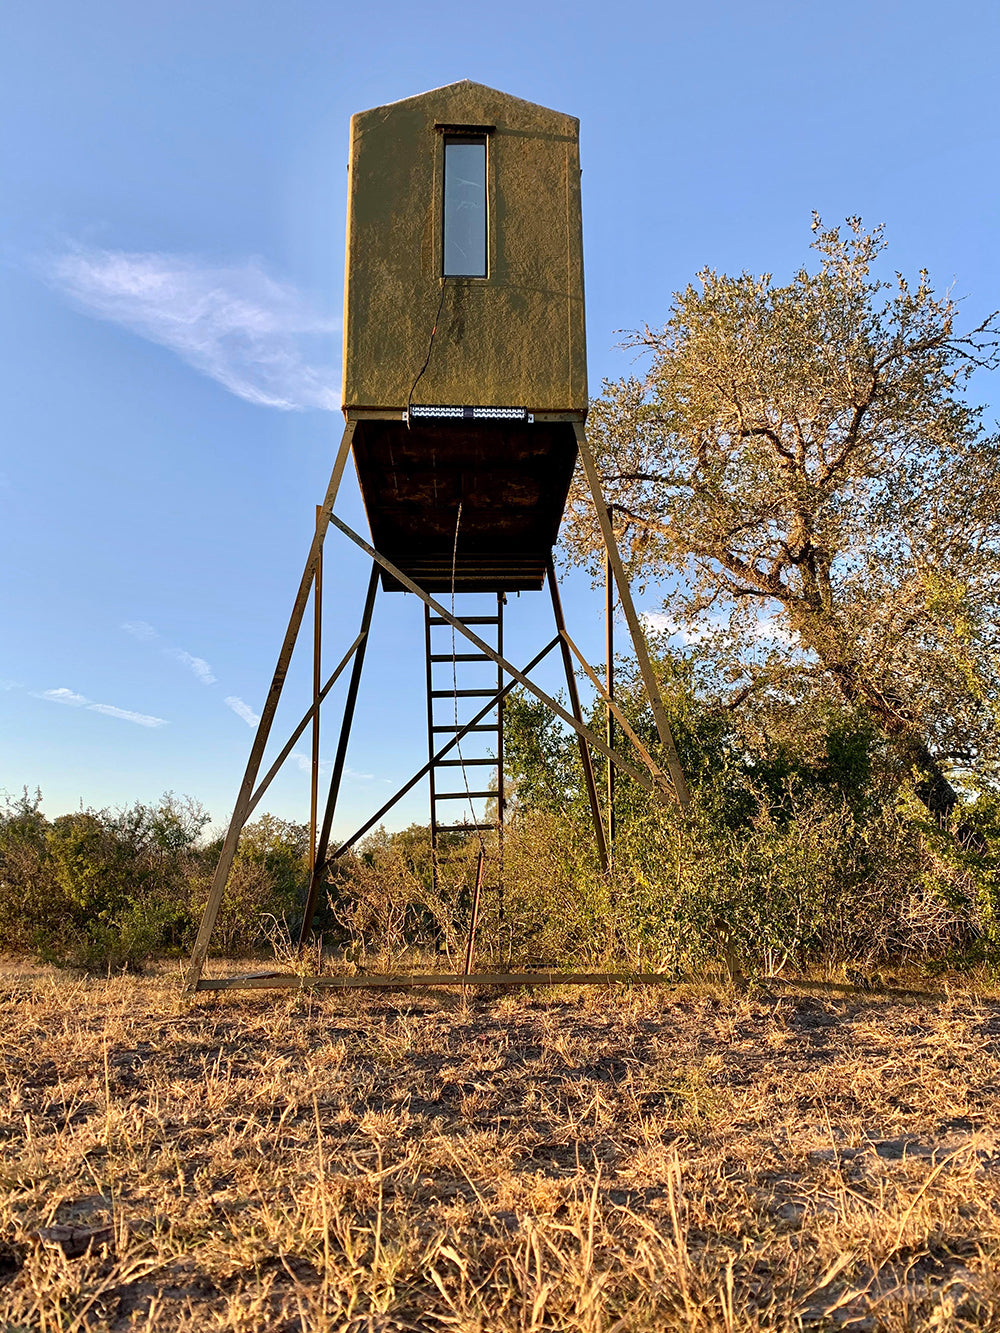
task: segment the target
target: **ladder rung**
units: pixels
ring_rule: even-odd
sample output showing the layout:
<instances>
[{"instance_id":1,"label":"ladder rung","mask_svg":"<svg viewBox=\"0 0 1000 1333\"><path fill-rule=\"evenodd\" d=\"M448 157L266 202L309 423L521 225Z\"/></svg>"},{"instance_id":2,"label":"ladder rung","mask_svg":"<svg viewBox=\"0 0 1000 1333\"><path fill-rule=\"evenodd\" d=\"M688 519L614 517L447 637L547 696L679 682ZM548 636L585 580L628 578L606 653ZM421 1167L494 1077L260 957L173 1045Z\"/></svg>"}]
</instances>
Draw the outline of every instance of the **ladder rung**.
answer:
<instances>
[{"instance_id":1,"label":"ladder rung","mask_svg":"<svg viewBox=\"0 0 1000 1333\"><path fill-rule=\"evenodd\" d=\"M431 690L431 698L491 698L499 692L495 689L470 689L456 690Z\"/></svg>"},{"instance_id":2,"label":"ladder rung","mask_svg":"<svg viewBox=\"0 0 1000 1333\"><path fill-rule=\"evenodd\" d=\"M493 659L484 654L478 653L464 653L462 654L431 654L430 659L431 663L450 662L492 662Z\"/></svg>"},{"instance_id":3,"label":"ladder rung","mask_svg":"<svg viewBox=\"0 0 1000 1333\"><path fill-rule=\"evenodd\" d=\"M436 826L437 832L449 832L453 831L460 832L493 831L497 829L497 824L493 823L470 823L466 824L445 825L437 824Z\"/></svg>"},{"instance_id":4,"label":"ladder rung","mask_svg":"<svg viewBox=\"0 0 1000 1333\"><path fill-rule=\"evenodd\" d=\"M449 760L439 760L434 766L435 768L452 767L485 766L487 765L497 767L497 759L492 757L482 758L472 758Z\"/></svg>"},{"instance_id":5,"label":"ladder rung","mask_svg":"<svg viewBox=\"0 0 1000 1333\"><path fill-rule=\"evenodd\" d=\"M468 798L473 799L489 798L498 796L496 791L464 791L460 792L435 792L434 801L464 799Z\"/></svg>"},{"instance_id":6,"label":"ladder rung","mask_svg":"<svg viewBox=\"0 0 1000 1333\"><path fill-rule=\"evenodd\" d=\"M456 616L454 620L463 625L495 625L499 624L499 618L495 616L476 616L462 617ZM451 621L440 617L431 616L429 622L433 626L451 625Z\"/></svg>"},{"instance_id":7,"label":"ladder rung","mask_svg":"<svg viewBox=\"0 0 1000 1333\"><path fill-rule=\"evenodd\" d=\"M465 732L485 732L496 733L500 730L497 724L491 725L479 725L471 726L450 724L448 725L435 725L430 729L434 732L452 733Z\"/></svg>"}]
</instances>

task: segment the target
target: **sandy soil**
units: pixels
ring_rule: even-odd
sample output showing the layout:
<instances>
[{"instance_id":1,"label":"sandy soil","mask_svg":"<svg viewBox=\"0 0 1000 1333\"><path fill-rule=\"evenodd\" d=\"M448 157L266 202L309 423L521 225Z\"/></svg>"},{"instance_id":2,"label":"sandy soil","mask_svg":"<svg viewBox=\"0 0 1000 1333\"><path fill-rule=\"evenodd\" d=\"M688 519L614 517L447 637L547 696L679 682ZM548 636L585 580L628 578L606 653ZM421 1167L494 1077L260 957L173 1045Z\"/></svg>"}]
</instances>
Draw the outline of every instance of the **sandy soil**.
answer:
<instances>
[{"instance_id":1,"label":"sandy soil","mask_svg":"<svg viewBox=\"0 0 1000 1333\"><path fill-rule=\"evenodd\" d=\"M21 1329L531 1330L956 1329L1000 1327L1000 998L958 987L928 1003L879 994L732 993L707 984L673 991L611 989L460 997L457 993L234 995L184 1004L174 974L136 980L76 981L21 964L0 971L0 1328Z\"/></svg>"}]
</instances>

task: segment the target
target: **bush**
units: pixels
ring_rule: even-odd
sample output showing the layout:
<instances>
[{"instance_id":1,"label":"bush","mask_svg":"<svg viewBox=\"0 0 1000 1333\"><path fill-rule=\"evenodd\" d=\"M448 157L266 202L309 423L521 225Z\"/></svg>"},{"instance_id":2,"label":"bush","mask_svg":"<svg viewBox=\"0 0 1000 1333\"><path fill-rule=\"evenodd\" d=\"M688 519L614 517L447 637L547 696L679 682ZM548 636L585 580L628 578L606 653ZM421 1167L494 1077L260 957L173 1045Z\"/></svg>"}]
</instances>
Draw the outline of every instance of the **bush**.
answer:
<instances>
[{"instance_id":1,"label":"bush","mask_svg":"<svg viewBox=\"0 0 1000 1333\"><path fill-rule=\"evenodd\" d=\"M31 952L56 963L96 970L137 966L152 953L183 945L190 933L188 880L204 855L196 843L207 818L196 802L167 793L156 808L138 804L118 810L82 810L49 822L40 811L40 793L30 800L26 793L18 800L7 799L0 820L0 920L5 948Z\"/></svg>"},{"instance_id":2,"label":"bush","mask_svg":"<svg viewBox=\"0 0 1000 1333\"><path fill-rule=\"evenodd\" d=\"M308 827L265 814L243 829L213 935L212 946L215 953L230 956L248 956L262 949L270 939L275 921L283 924L288 935L295 931L308 885ZM200 920L222 844L221 837L208 845L201 859L202 870L193 878L187 910L194 929Z\"/></svg>"}]
</instances>

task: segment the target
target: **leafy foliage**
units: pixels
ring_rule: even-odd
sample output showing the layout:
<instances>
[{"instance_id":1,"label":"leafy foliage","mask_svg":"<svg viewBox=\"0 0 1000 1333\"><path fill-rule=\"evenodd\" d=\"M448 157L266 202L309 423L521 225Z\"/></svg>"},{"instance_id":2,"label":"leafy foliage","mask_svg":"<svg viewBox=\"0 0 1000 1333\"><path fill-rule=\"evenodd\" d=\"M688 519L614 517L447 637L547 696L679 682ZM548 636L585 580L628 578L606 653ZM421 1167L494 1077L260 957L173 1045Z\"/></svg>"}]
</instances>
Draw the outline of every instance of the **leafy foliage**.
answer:
<instances>
[{"instance_id":1,"label":"leafy foliage","mask_svg":"<svg viewBox=\"0 0 1000 1333\"><path fill-rule=\"evenodd\" d=\"M895 960L1000 960L997 876L1000 831L994 798L964 799L946 827L930 816L865 710L818 696L809 708L776 710L767 728L758 709L749 720L698 686L691 663L662 656L656 663L667 711L691 784L694 808L687 820L621 775L616 782L614 866L609 876L599 874L578 767L557 809L543 797L565 777L566 733L549 749L550 727L540 728L533 741L519 733L536 722L535 710L514 708L507 718L515 819L504 846L515 887L530 909L548 900L547 918L534 937L546 940L547 963L615 958L636 967L679 972L722 957L732 969L770 972L788 966L851 964L869 968ZM619 662L619 697L632 726L654 754L657 734L633 664ZM531 760L527 778L516 765ZM974 830L956 838L959 823Z\"/></svg>"},{"instance_id":2,"label":"leafy foliage","mask_svg":"<svg viewBox=\"0 0 1000 1333\"><path fill-rule=\"evenodd\" d=\"M220 843L200 841L208 817L196 802L167 793L155 807L140 803L118 810L83 810L48 821L41 811L41 793L7 800L0 814L0 939L5 950L34 953L55 962L97 971L138 966L152 954L185 949L191 945ZM280 916L296 908L305 876L305 834L301 827L265 816L245 829L220 925L219 941L229 952L248 952L261 945L266 915Z\"/></svg>"},{"instance_id":3,"label":"leafy foliage","mask_svg":"<svg viewBox=\"0 0 1000 1333\"><path fill-rule=\"evenodd\" d=\"M734 708L800 703L820 693L863 709L897 749L902 764L920 771L920 796L935 813L946 817L957 797L951 776L991 770L996 761L1000 658L996 616L1000 599L1000 438L983 431L982 410L967 403L962 390L974 371L998 365L996 317L963 334L953 298L936 296L925 271L913 282L874 275L885 240L853 218L844 233L814 224L818 269L803 268L783 287L768 275L728 277L708 268L675 299L665 327L635 332L628 343L650 354L648 374L605 384L587 426L633 575L645 580L679 575L680 591L664 609L669 627L683 629L704 680ZM570 550L581 561L593 560L600 539L581 485L571 503Z\"/></svg>"}]
</instances>

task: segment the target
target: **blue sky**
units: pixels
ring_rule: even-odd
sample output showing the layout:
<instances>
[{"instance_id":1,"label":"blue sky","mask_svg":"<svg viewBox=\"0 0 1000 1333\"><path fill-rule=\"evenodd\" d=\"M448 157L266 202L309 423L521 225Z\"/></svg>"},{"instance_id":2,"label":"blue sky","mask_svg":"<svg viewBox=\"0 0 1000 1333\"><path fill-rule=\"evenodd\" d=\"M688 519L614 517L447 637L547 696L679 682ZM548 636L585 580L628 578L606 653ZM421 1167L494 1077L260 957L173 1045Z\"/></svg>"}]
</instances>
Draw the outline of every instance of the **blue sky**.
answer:
<instances>
[{"instance_id":1,"label":"blue sky","mask_svg":"<svg viewBox=\"0 0 1000 1333\"><path fill-rule=\"evenodd\" d=\"M154 799L166 789L195 796L222 823L235 795L337 442L347 143L350 113L467 77L580 117L591 387L630 368L615 331L665 319L671 293L703 266L787 275L806 258L813 208L830 224L852 213L887 225L890 264L909 272L926 265L939 287L953 285L972 321L999 303L996 77L1000 12L995 2L698 3L445 5L278 2L7 0L0 51L3 203L0 212L2 455L0 459L0 788L42 787L46 813ZM338 831L347 832L425 759L421 613L413 597L380 599ZM363 563L333 537L327 551L327 658L331 666L352 637L366 578ZM571 633L596 660L602 645L601 598L580 575L568 577L564 592ZM510 656L525 661L552 631L541 595L512 601L506 634ZM286 818L308 816L307 775L293 761L264 804ZM307 704L307 662L294 668L275 734L280 743ZM396 823L427 818L421 789L399 807ZM353 480L339 505L348 522L363 523ZM326 720L324 755L332 753L336 708Z\"/></svg>"}]
</instances>

